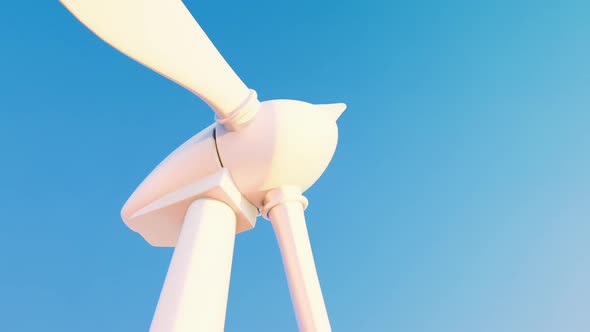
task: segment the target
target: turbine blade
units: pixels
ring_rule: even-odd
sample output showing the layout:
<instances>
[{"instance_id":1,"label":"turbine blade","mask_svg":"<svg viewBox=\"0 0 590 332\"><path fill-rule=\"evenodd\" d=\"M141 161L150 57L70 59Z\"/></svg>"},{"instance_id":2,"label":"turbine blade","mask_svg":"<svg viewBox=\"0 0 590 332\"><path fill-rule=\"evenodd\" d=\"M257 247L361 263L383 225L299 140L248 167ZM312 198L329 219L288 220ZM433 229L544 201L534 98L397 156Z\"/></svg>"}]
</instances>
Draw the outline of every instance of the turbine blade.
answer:
<instances>
[{"instance_id":1,"label":"turbine blade","mask_svg":"<svg viewBox=\"0 0 590 332\"><path fill-rule=\"evenodd\" d=\"M103 40L129 57L184 87L198 96L211 106L218 116L225 118L249 98L249 90L227 63L180 0L59 0L63 5L80 21Z\"/></svg>"},{"instance_id":2,"label":"turbine blade","mask_svg":"<svg viewBox=\"0 0 590 332\"><path fill-rule=\"evenodd\" d=\"M300 193L299 188L286 188L272 189L266 196L263 216L271 221L280 249L284 267L287 277L291 297L300 331L315 331L330 332L331 328L315 266L313 255L308 235L304 213L304 209L308 202Z\"/></svg>"}]
</instances>

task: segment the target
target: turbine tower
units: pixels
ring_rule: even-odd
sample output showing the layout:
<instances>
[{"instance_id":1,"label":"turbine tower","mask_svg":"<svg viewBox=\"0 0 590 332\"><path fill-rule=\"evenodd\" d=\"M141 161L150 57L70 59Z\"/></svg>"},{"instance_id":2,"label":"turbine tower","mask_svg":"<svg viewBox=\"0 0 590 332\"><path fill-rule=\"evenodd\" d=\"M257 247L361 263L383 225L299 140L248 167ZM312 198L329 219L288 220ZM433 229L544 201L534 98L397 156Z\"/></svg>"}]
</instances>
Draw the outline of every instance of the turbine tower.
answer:
<instances>
[{"instance_id":1,"label":"turbine tower","mask_svg":"<svg viewBox=\"0 0 590 332\"><path fill-rule=\"evenodd\" d=\"M180 0L61 0L62 4L79 20L103 40L126 55L194 93L208 104L215 113L215 122L188 140L163 160L139 186L124 205L121 215L127 226L138 233L153 246L175 247L174 252L150 329L155 332L223 331L224 327L235 235L254 228L258 214L271 221L279 246L300 331L326 332L331 330L316 270L303 212L309 203L302 193L315 183L329 164L337 144L338 132L336 121L347 106L341 103L317 105L295 100L273 100L260 102L255 91L247 87L226 62Z\"/></svg>"}]
</instances>

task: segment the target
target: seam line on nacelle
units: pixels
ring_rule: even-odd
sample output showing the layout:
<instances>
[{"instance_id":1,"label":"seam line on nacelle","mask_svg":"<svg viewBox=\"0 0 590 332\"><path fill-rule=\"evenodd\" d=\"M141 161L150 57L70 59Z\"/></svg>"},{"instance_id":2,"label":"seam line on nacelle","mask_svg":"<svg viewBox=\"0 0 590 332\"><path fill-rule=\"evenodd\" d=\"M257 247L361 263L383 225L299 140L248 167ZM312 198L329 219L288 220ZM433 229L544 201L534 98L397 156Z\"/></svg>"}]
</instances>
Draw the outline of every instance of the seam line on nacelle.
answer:
<instances>
[{"instance_id":1,"label":"seam line on nacelle","mask_svg":"<svg viewBox=\"0 0 590 332\"><path fill-rule=\"evenodd\" d=\"M218 147L216 134L217 130L217 126L216 125L213 129L213 136L215 147L217 157L220 164L222 168L224 167L220 155L219 149Z\"/></svg>"}]
</instances>

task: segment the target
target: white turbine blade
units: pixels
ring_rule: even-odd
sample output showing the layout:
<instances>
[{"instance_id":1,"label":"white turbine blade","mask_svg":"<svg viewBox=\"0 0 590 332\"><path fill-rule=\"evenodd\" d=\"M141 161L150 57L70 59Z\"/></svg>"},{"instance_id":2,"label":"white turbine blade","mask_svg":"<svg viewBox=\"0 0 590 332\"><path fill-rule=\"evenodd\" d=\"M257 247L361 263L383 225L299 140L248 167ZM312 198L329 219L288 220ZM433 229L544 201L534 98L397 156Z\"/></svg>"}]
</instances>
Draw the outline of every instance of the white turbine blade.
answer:
<instances>
[{"instance_id":1,"label":"white turbine blade","mask_svg":"<svg viewBox=\"0 0 590 332\"><path fill-rule=\"evenodd\" d=\"M187 211L154 316L151 327L150 332L218 331L223 331L225 319L235 238L236 220L236 215L232 208L223 202L212 199L199 199L191 203Z\"/></svg>"},{"instance_id":2,"label":"white turbine blade","mask_svg":"<svg viewBox=\"0 0 590 332\"><path fill-rule=\"evenodd\" d=\"M180 0L59 0L68 10L92 31L106 42L128 56L193 92L210 105L220 117L224 118L246 101L250 93L248 89L223 58L185 6Z\"/></svg>"},{"instance_id":3,"label":"white turbine blade","mask_svg":"<svg viewBox=\"0 0 590 332\"><path fill-rule=\"evenodd\" d=\"M285 271L287 276L291 297L300 331L313 331L330 332L331 328L320 285L309 240L304 213L304 207L301 201L308 201L295 191L291 192L281 189L275 192L271 191L267 197L271 197L269 203L267 202L262 214L271 221L280 249Z\"/></svg>"}]
</instances>

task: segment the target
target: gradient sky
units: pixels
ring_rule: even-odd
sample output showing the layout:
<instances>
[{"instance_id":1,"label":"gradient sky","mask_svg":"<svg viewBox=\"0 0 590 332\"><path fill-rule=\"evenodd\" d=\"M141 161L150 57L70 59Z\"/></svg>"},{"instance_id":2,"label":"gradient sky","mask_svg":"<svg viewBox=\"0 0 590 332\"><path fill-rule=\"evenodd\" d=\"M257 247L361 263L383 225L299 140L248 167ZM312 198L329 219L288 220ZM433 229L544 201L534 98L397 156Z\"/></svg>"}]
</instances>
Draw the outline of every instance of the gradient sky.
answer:
<instances>
[{"instance_id":1,"label":"gradient sky","mask_svg":"<svg viewBox=\"0 0 590 332\"><path fill-rule=\"evenodd\" d=\"M292 98L316 103L345 102L350 106L339 121L340 141L334 159L323 176L309 192L308 227L334 332L392 331L419 332L590 332L590 2L586 1L334 1L186 1L187 5L230 64L261 99ZM212 122L212 113L198 98L115 51L82 26L56 1L7 1L0 12L1 70L0 87L0 312L2 331L110 332L147 331L173 250L151 247L120 221L119 210L140 181L174 148ZM237 236L226 324L226 331L281 332L297 331L277 245L269 223L261 219L254 230Z\"/></svg>"}]
</instances>

